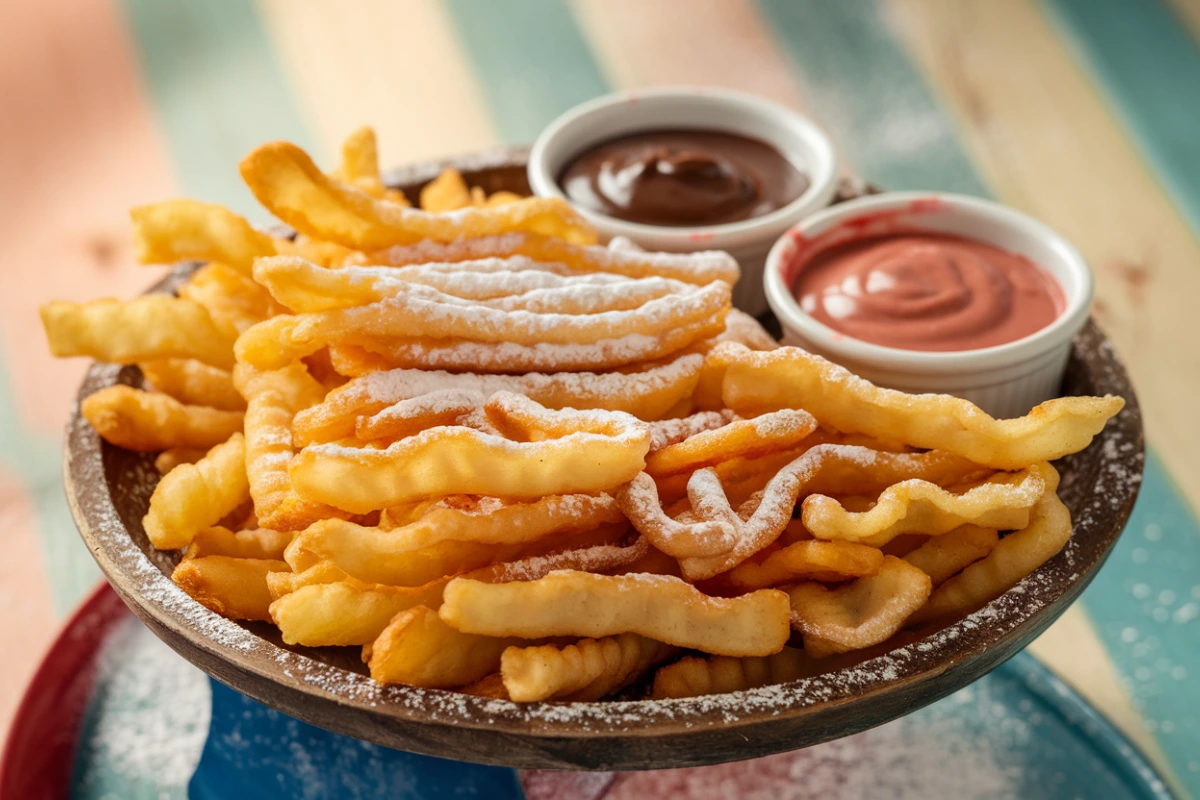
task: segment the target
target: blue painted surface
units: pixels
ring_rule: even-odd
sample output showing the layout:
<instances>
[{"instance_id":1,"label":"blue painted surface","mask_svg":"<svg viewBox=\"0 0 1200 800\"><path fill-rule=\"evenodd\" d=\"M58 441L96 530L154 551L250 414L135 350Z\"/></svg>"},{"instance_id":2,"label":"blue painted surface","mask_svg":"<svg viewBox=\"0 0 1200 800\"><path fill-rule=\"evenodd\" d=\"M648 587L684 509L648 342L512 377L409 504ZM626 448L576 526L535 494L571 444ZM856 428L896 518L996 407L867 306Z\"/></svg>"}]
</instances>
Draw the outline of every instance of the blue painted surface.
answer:
<instances>
[{"instance_id":1,"label":"blue painted surface","mask_svg":"<svg viewBox=\"0 0 1200 800\"><path fill-rule=\"evenodd\" d=\"M890 189L934 189L985 196L988 192L959 143L956 127L888 27L883 8L874 0L843 0L834 4L817 0L758 0L766 22L797 67L796 74L822 123L828 126L855 172Z\"/></svg>"},{"instance_id":2,"label":"blue painted surface","mask_svg":"<svg viewBox=\"0 0 1200 800\"><path fill-rule=\"evenodd\" d=\"M1148 454L1146 475L1137 506L1124 535L1083 599L1095 622L1096 630L1120 671L1120 679L1188 791L1200 798L1200 658L1200 528L1154 451Z\"/></svg>"},{"instance_id":3,"label":"blue painted surface","mask_svg":"<svg viewBox=\"0 0 1200 800\"><path fill-rule=\"evenodd\" d=\"M1042 0L1063 36L1098 79L1099 88L1113 104L1150 165L1196 233L1200 236L1200 48L1178 18L1161 0Z\"/></svg>"},{"instance_id":4,"label":"blue painted surface","mask_svg":"<svg viewBox=\"0 0 1200 800\"><path fill-rule=\"evenodd\" d=\"M282 714L213 681L212 686L212 726L196 772L188 787L188 800L228 800L234 798L329 800L431 800L444 797L519 800L524 797L514 770L446 760L392 750L334 734Z\"/></svg>"},{"instance_id":5,"label":"blue painted surface","mask_svg":"<svg viewBox=\"0 0 1200 800\"><path fill-rule=\"evenodd\" d=\"M491 117L504 141L516 144L530 144L547 124L574 105L610 91L564 0L523 0L519 3L478 2L474 0L448 0L446 7L464 46L464 51L483 89Z\"/></svg>"}]
</instances>

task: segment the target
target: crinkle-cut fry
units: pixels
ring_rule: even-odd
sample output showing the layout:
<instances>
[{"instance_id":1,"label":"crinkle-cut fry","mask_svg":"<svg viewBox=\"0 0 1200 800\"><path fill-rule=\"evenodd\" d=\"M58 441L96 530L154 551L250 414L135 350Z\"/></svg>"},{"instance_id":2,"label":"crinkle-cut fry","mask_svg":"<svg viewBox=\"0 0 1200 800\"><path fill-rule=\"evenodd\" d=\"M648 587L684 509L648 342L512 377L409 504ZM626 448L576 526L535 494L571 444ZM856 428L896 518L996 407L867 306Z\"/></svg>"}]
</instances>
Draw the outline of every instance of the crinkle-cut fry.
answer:
<instances>
[{"instance_id":1,"label":"crinkle-cut fry","mask_svg":"<svg viewBox=\"0 0 1200 800\"><path fill-rule=\"evenodd\" d=\"M41 306L40 313L52 354L57 357L85 356L106 362L127 364L161 358L194 358L210 365L225 369L232 368L234 335L216 324L204 306L192 300L161 294L150 294L126 301L109 298L80 303L65 301L52 301Z\"/></svg>"},{"instance_id":2,"label":"crinkle-cut fry","mask_svg":"<svg viewBox=\"0 0 1200 800\"><path fill-rule=\"evenodd\" d=\"M622 412L561 410L549 411L523 396L501 391L487 402L489 417L535 414L544 430L565 426L574 432L540 441L516 442L465 427L434 428L382 448L356 448L330 444L309 445L292 460L289 469L292 484L303 497L360 514L417 499L455 494L475 494L516 499L543 497L549 495L608 491L633 477L643 468L650 437L647 426Z\"/></svg>"},{"instance_id":3,"label":"crinkle-cut fry","mask_svg":"<svg viewBox=\"0 0 1200 800\"><path fill-rule=\"evenodd\" d=\"M490 699L510 700L501 675L498 671L488 675L472 684L461 688L459 693Z\"/></svg>"},{"instance_id":4,"label":"crinkle-cut fry","mask_svg":"<svg viewBox=\"0 0 1200 800\"><path fill-rule=\"evenodd\" d=\"M114 445L141 452L153 452L176 448L208 449L242 430L243 413L234 411L224 411L208 407L185 405L164 394L147 392L124 385L113 385L90 395L81 402L81 413L103 439Z\"/></svg>"},{"instance_id":5,"label":"crinkle-cut fry","mask_svg":"<svg viewBox=\"0 0 1200 800\"><path fill-rule=\"evenodd\" d=\"M726 329L714 339L714 345L721 342L735 342L746 346L752 350L771 350L776 349L782 345L760 324L756 318L745 312L735 308L730 311L726 318ZM715 391L720 392L719 381Z\"/></svg>"},{"instance_id":6,"label":"crinkle-cut fry","mask_svg":"<svg viewBox=\"0 0 1200 800\"><path fill-rule=\"evenodd\" d=\"M278 597L270 605L270 617L279 629L285 643L309 646L340 646L363 645L373 642L398 613L419 605L434 607L441 603L446 581L440 580L418 587L395 587L371 584L351 579L326 583L310 583Z\"/></svg>"},{"instance_id":7,"label":"crinkle-cut fry","mask_svg":"<svg viewBox=\"0 0 1200 800\"><path fill-rule=\"evenodd\" d=\"M1035 508L1029 526L1005 536L994 546L989 554L939 585L926 605L912 618L914 623L943 619L970 612L999 596L1061 551L1069 539L1072 531L1071 513L1056 495L1059 476L1051 465L1044 463L1037 466L1047 478L1047 490Z\"/></svg>"},{"instance_id":8,"label":"crinkle-cut fry","mask_svg":"<svg viewBox=\"0 0 1200 800\"><path fill-rule=\"evenodd\" d=\"M255 258L274 255L276 251L272 237L254 229L248 221L223 206L185 199L176 199L133 208L130 212L136 257L142 264L173 264L180 261L221 262L249 276Z\"/></svg>"},{"instance_id":9,"label":"crinkle-cut fry","mask_svg":"<svg viewBox=\"0 0 1200 800\"><path fill-rule=\"evenodd\" d=\"M1028 524L1031 510L1046 490L1046 483L1039 469L1033 467L1017 473L1000 473L961 493L953 493L925 480L911 479L893 485L884 490L873 507L863 512L847 511L835 498L813 493L803 501L801 517L805 526L816 539L837 539L880 546L905 533L939 536L966 524L1008 530L1023 528Z\"/></svg>"},{"instance_id":10,"label":"crinkle-cut fry","mask_svg":"<svg viewBox=\"0 0 1200 800\"><path fill-rule=\"evenodd\" d=\"M996 469L1014 470L1083 450L1124 405L1122 397L1065 397L1048 400L1021 418L996 420L966 400L944 395L912 395L879 387L822 358L795 347L784 347L770 352L753 352L739 345L726 343L716 347L712 353L730 361L722 384L725 404L742 414L789 407L799 402L822 423L846 432L896 439L917 447L944 450Z\"/></svg>"},{"instance_id":11,"label":"crinkle-cut fry","mask_svg":"<svg viewBox=\"0 0 1200 800\"><path fill-rule=\"evenodd\" d=\"M899 630L910 616L922 606L930 596L932 584L928 575L918 568L898 558L886 555L879 570L875 575L858 579L842 587L831 589L817 582L802 583L790 589L792 624L803 636L805 649L810 656L819 658L827 655L861 649L883 642Z\"/></svg>"},{"instance_id":12,"label":"crinkle-cut fry","mask_svg":"<svg viewBox=\"0 0 1200 800\"><path fill-rule=\"evenodd\" d=\"M216 555L245 559L262 559L283 560L284 551L291 540L293 534L261 528L233 531L221 526L213 526L197 531L185 555L187 559L199 558Z\"/></svg>"},{"instance_id":13,"label":"crinkle-cut fry","mask_svg":"<svg viewBox=\"0 0 1200 800\"><path fill-rule=\"evenodd\" d=\"M653 300L667 296L692 294L703 288L671 279L655 277L636 279L604 273L570 274L557 265L544 265L522 257L453 263L431 263L398 267L371 265L352 265L330 270L291 254L257 260L254 270L255 279L278 301L296 313L315 313L379 303L392 298L406 298L406 304L429 303L425 310L447 312L473 305L496 311L541 313L584 314L637 309Z\"/></svg>"},{"instance_id":14,"label":"crinkle-cut fry","mask_svg":"<svg viewBox=\"0 0 1200 800\"><path fill-rule=\"evenodd\" d=\"M510 638L497 638L460 632L443 622L436 611L423 605L400 612L379 635L370 648L369 667L372 679L381 684L405 684L425 688L451 689L468 685L496 671L500 665L502 653L520 640Z\"/></svg>"},{"instance_id":15,"label":"crinkle-cut fry","mask_svg":"<svg viewBox=\"0 0 1200 800\"><path fill-rule=\"evenodd\" d=\"M179 290L180 297L194 301L205 308L215 323L219 325L226 334L234 337L256 324L276 314L282 313L285 309L274 301L265 288L258 284L250 277L219 263L209 263L197 270Z\"/></svg>"},{"instance_id":16,"label":"crinkle-cut fry","mask_svg":"<svg viewBox=\"0 0 1200 800\"><path fill-rule=\"evenodd\" d=\"M660 342L671 342L673 351L695 341L697 328L706 333L714 326L720 325L730 301L730 289L725 283L715 282L705 287L687 287L688 292L664 294L633 308L603 310L614 303L598 302L600 310L575 312L510 310L458 299L425 286L399 282L396 293L382 300L350 308L338 308L293 316L281 315L255 325L238 339L235 350L238 360L264 369L278 368L327 346L356 344L371 350L382 343L387 357L393 357L389 343L459 342L482 346L516 347L536 353L541 348L567 359L576 350L614 349L608 343L625 343L614 350L648 348L648 352L616 364L665 355L652 348ZM591 296L605 298L604 287L597 287ZM680 330L687 332L681 343L675 344Z\"/></svg>"},{"instance_id":17,"label":"crinkle-cut fry","mask_svg":"<svg viewBox=\"0 0 1200 800\"><path fill-rule=\"evenodd\" d=\"M409 437L433 427L452 425L462 416L472 413L483 403L478 396L453 390L441 390L402 401L390 407L384 422L375 422L373 418L359 418L356 427L356 434L360 440L367 441L384 438L392 439Z\"/></svg>"},{"instance_id":18,"label":"crinkle-cut fry","mask_svg":"<svg viewBox=\"0 0 1200 800\"><path fill-rule=\"evenodd\" d=\"M704 432L713 430L729 424L736 418L732 411L724 409L719 411L704 411L682 417L668 418L651 422L651 443L650 454L654 453Z\"/></svg>"},{"instance_id":19,"label":"crinkle-cut fry","mask_svg":"<svg viewBox=\"0 0 1200 800\"><path fill-rule=\"evenodd\" d=\"M447 498L427 508L419 518L404 526L387 531L340 520L320 520L295 536L289 561L299 572L316 561L331 560L356 577L385 584L418 551L445 542L473 543L487 545L528 545L548 536L573 531L589 531L605 524L627 526L612 497L575 494L550 496L526 503L500 501L495 498Z\"/></svg>"},{"instance_id":20,"label":"crinkle-cut fry","mask_svg":"<svg viewBox=\"0 0 1200 800\"><path fill-rule=\"evenodd\" d=\"M482 401L502 390L525 395L549 409L573 408L623 411L645 420L659 419L674 405L691 394L702 363L702 356L690 353L631 372L583 372L531 373L520 375L487 375L406 369L369 373L331 391L320 404L296 414L294 436L299 445L345 439L355 435L357 419L368 418L358 429L364 433L387 430L392 413L388 408L405 400L435 391L450 390L470 394Z\"/></svg>"},{"instance_id":21,"label":"crinkle-cut fry","mask_svg":"<svg viewBox=\"0 0 1200 800\"><path fill-rule=\"evenodd\" d=\"M779 470L758 496L750 499L736 512L732 507L716 472L709 468L696 471L688 482L689 501L699 521L681 522L670 518L661 506L655 482L643 473L617 492L618 502L635 527L658 549L680 558L685 578L696 580L711 577L736 566L774 541L789 522L797 499L803 494L820 491L839 493L849 490L881 490L898 481L918 477L941 483L959 482L978 473L978 467L958 457L938 451L914 454L886 453L855 446L824 444L813 446Z\"/></svg>"},{"instance_id":22,"label":"crinkle-cut fry","mask_svg":"<svg viewBox=\"0 0 1200 800\"><path fill-rule=\"evenodd\" d=\"M602 272L634 278L657 276L701 285L718 279L732 285L737 282L740 272L737 262L731 255L723 251L696 252L683 254L608 247L599 245L581 246L564 240L526 233L515 232L492 236L478 237L450 242L421 242L414 245L394 247L370 256L370 262L400 266L433 262L456 262L492 258L523 256L542 263L560 264L578 272Z\"/></svg>"},{"instance_id":23,"label":"crinkle-cut fry","mask_svg":"<svg viewBox=\"0 0 1200 800\"><path fill-rule=\"evenodd\" d=\"M201 459L206 454L207 449L202 448L172 447L161 452L155 459L155 468L161 475L165 475L180 464L192 464Z\"/></svg>"},{"instance_id":24,"label":"crinkle-cut fry","mask_svg":"<svg viewBox=\"0 0 1200 800\"><path fill-rule=\"evenodd\" d=\"M394 203L405 206L410 205L404 193L386 188L380 172L376 136L374 130L369 126L363 126L352 132L343 142L341 149L341 163L333 177L352 185L371 196L377 198L382 198Z\"/></svg>"},{"instance_id":25,"label":"crinkle-cut fry","mask_svg":"<svg viewBox=\"0 0 1200 800\"><path fill-rule=\"evenodd\" d=\"M652 666L676 652L675 647L632 633L598 639L584 639L566 646L550 644L529 647L513 646L504 650L500 660L500 672L510 699L516 702L533 702L547 700L578 702L596 701L636 680Z\"/></svg>"},{"instance_id":26,"label":"crinkle-cut fry","mask_svg":"<svg viewBox=\"0 0 1200 800\"><path fill-rule=\"evenodd\" d=\"M785 646L780 652L764 657L743 657L713 656L705 657L687 656L672 664L659 668L655 674L651 699L673 699L734 692L793 681L804 676L806 663L803 651Z\"/></svg>"},{"instance_id":27,"label":"crinkle-cut fry","mask_svg":"<svg viewBox=\"0 0 1200 800\"><path fill-rule=\"evenodd\" d=\"M288 567L283 561L261 558L244 558L222 555L210 555L183 560L173 571L172 580L201 605L228 619L270 621L269 609L272 599L267 584L267 574L275 572L287 571Z\"/></svg>"},{"instance_id":28,"label":"crinkle-cut fry","mask_svg":"<svg viewBox=\"0 0 1200 800\"><path fill-rule=\"evenodd\" d=\"M728 581L738 589L749 590L783 585L801 581L837 582L877 574L883 561L883 554L875 547L843 541L829 541L805 540L790 544L772 553L760 563L753 561L743 562L728 573Z\"/></svg>"},{"instance_id":29,"label":"crinkle-cut fry","mask_svg":"<svg viewBox=\"0 0 1200 800\"><path fill-rule=\"evenodd\" d=\"M251 495L260 524L276 530L289 531L301 530L315 521L331 517L345 517L345 513L332 507L302 498L293 488L288 473L288 464L293 456L291 429L296 412L321 401L324 395L324 388L312 378L303 364L297 362L280 371L261 372L240 364L234 370L234 383L247 400L247 410L245 415L246 467Z\"/></svg>"},{"instance_id":30,"label":"crinkle-cut fry","mask_svg":"<svg viewBox=\"0 0 1200 800\"><path fill-rule=\"evenodd\" d=\"M916 548L909 551L902 557L905 561L917 567L930 576L933 586L938 586L965 568L985 557L993 550L999 541L998 530L968 524L940 536L933 537Z\"/></svg>"},{"instance_id":31,"label":"crinkle-cut fry","mask_svg":"<svg viewBox=\"0 0 1200 800\"><path fill-rule=\"evenodd\" d=\"M194 464L182 464L160 479L150 499L148 511L143 520L145 531L152 544L159 549L168 550L188 547L198 532L214 525L250 498L245 466L245 442L241 433L235 433L225 442L214 447L201 459Z\"/></svg>"},{"instance_id":32,"label":"crinkle-cut fry","mask_svg":"<svg viewBox=\"0 0 1200 800\"><path fill-rule=\"evenodd\" d=\"M637 334L585 344L540 343L528 345L511 342L480 342L463 339L439 339L403 338L364 342L360 348L367 353L377 355L377 359L366 358L367 369L417 368L431 370L470 371L515 374L530 372L574 372L618 369L674 355L696 341L707 337L722 324L720 316L661 330L652 335ZM365 360L358 354L359 363Z\"/></svg>"},{"instance_id":33,"label":"crinkle-cut fry","mask_svg":"<svg viewBox=\"0 0 1200 800\"><path fill-rule=\"evenodd\" d=\"M567 570L583 571L596 574L625 571L647 558L651 550L647 541L641 537L628 546L604 544L542 555L528 557L515 561L497 564L471 571L460 577L492 583L501 583L536 580L554 571Z\"/></svg>"},{"instance_id":34,"label":"crinkle-cut fry","mask_svg":"<svg viewBox=\"0 0 1200 800\"><path fill-rule=\"evenodd\" d=\"M331 561L355 578L387 585L418 586L439 578L517 559L603 545L616 546L627 536L629 526L622 524L599 526L589 530L560 532L530 541L502 544L473 541L444 540L412 550L397 550L393 541L374 543L367 540L372 531L381 539L392 539L386 532L368 528L355 531L344 526L320 528L311 534L312 528L300 533L286 551L285 558L295 571L300 571L322 561Z\"/></svg>"},{"instance_id":35,"label":"crinkle-cut fry","mask_svg":"<svg viewBox=\"0 0 1200 800\"><path fill-rule=\"evenodd\" d=\"M192 359L157 359L138 363L139 368L154 390L167 394L185 404L208 406L222 410L241 411L245 409L245 402L234 386L231 373Z\"/></svg>"},{"instance_id":36,"label":"crinkle-cut fry","mask_svg":"<svg viewBox=\"0 0 1200 800\"><path fill-rule=\"evenodd\" d=\"M797 447L816 429L817 423L806 411L786 409L761 415L750 419L737 419L719 428L702 432L652 453L647 457L646 472L652 476L657 477L688 472L733 458L752 458Z\"/></svg>"},{"instance_id":37,"label":"crinkle-cut fry","mask_svg":"<svg viewBox=\"0 0 1200 800\"><path fill-rule=\"evenodd\" d=\"M259 201L279 219L305 234L361 250L373 250L425 240L452 241L464 237L486 236L511 231L524 231L557 237L581 244L591 244L597 239L593 228L565 201L555 198L532 198L494 208L469 208L448 214L432 214L376 198L356 188L333 180L321 172L303 150L286 142L274 142L259 147L241 162L241 174Z\"/></svg>"},{"instance_id":38,"label":"crinkle-cut fry","mask_svg":"<svg viewBox=\"0 0 1200 800\"><path fill-rule=\"evenodd\" d=\"M789 607L786 594L776 590L761 590L732 599L709 597L684 581L669 576L640 574L615 576L572 571L557 571L535 581L494 584L459 578L446 585L440 616L450 625L462 631L487 635L538 638L550 636L577 636L595 638L633 632L665 643L723 655L768 655L779 651L787 641Z\"/></svg>"}]
</instances>

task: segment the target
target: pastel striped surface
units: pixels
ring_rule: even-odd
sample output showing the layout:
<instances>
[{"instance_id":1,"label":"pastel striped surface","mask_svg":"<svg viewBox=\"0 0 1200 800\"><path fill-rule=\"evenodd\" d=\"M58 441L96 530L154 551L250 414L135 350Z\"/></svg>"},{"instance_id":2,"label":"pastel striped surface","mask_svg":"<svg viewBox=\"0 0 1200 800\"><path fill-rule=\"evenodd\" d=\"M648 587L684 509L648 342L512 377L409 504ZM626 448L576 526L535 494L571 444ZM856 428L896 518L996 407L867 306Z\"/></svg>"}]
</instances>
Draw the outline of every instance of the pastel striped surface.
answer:
<instances>
[{"instance_id":1,"label":"pastel striped surface","mask_svg":"<svg viewBox=\"0 0 1200 800\"><path fill-rule=\"evenodd\" d=\"M36 651L53 618L96 576L65 514L58 474L57 435L82 364L53 363L45 356L33 309L44 298L134 294L152 275L131 265L123 209L139 202L182 193L260 215L236 173L237 160L268 137L295 140L329 162L342 136L363 122L377 126L385 161L396 163L531 139L550 119L573 104L610 89L681 83L709 83L763 94L810 114L831 131L849 168L885 185L989 194L1045 219L1079 244L1098 275L1097 315L1129 364L1145 406L1154 457L1131 530L1084 601L1037 643L1034 651L1088 695L1194 792L1200 793L1200 697L1189 677L1200 672L1200 577L1200 533L1187 503L1200 504L1200 426L1194 425L1188 389L1200 391L1200 354L1177 347L1196 338L1190 324L1199 287L1200 101L1184 102L1200 85L1199 14L1188 0L1143 3L1012 0L1005 4L920 0L820 3L813 0L540 0L480 3L463 0L304 2L237 0L217 6L135 0L76 5L60 1L5 7L0 31L0 82L23 124L0 129L0 209L7 228L0 241L13 287L0 298L0 512L28 569L0 571L0 632ZM33 661L3 665L0 721Z\"/></svg>"}]
</instances>

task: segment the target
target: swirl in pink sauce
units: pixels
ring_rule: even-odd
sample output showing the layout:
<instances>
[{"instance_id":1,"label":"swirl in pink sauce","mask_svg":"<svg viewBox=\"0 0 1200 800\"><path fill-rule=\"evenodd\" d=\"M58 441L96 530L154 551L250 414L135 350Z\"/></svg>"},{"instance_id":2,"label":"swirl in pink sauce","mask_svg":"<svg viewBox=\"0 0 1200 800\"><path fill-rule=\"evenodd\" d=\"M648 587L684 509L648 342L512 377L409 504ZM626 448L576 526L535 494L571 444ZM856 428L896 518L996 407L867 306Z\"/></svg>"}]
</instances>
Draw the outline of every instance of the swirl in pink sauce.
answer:
<instances>
[{"instance_id":1,"label":"swirl in pink sauce","mask_svg":"<svg viewBox=\"0 0 1200 800\"><path fill-rule=\"evenodd\" d=\"M802 267L793 289L803 310L818 321L848 337L895 348L928 351L961 351L990 347L1021 339L1051 324L1065 309L1064 291L1053 276L1024 257L981 242L946 235L911 233L851 241L818 253Z\"/></svg>"}]
</instances>

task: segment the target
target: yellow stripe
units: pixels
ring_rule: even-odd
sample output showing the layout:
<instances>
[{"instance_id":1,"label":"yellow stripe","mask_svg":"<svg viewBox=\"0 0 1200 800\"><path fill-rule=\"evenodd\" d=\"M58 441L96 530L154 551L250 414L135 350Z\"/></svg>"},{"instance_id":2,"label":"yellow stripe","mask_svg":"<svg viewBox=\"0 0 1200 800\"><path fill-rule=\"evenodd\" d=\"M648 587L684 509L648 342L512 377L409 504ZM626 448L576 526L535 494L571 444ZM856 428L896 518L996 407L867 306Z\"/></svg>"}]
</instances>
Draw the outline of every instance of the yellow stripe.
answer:
<instances>
[{"instance_id":1,"label":"yellow stripe","mask_svg":"<svg viewBox=\"0 0 1200 800\"><path fill-rule=\"evenodd\" d=\"M613 86L624 89L671 84L705 84L760 94L794 108L803 108L802 94L787 61L766 28L755 4L746 0L662 0L650 4L641 0L571 0L571 6L600 66Z\"/></svg>"},{"instance_id":2,"label":"yellow stripe","mask_svg":"<svg viewBox=\"0 0 1200 800\"><path fill-rule=\"evenodd\" d=\"M1030 652L1086 698L1131 739L1164 774L1170 774L1166 759L1154 737L1146 731L1140 715L1120 685L1114 665L1094 629L1092 621L1082 605L1077 603L1071 607L1043 634L1030 645Z\"/></svg>"},{"instance_id":3,"label":"yellow stripe","mask_svg":"<svg viewBox=\"0 0 1200 800\"><path fill-rule=\"evenodd\" d=\"M1200 426L1195 425L1193 397L1200 391L1200 374L1179 349L1195 339L1195 298L1200 296L1200 246L1088 79L1071 59L1038 7L1028 0L1003 3L957 3L952 0L901 0L895 16L913 54L960 124L964 143L999 198L1044 220L1075 242L1088 258L1098 282L1094 312L1131 371L1145 411L1148 436L1194 507L1200 506Z\"/></svg>"},{"instance_id":4,"label":"yellow stripe","mask_svg":"<svg viewBox=\"0 0 1200 800\"><path fill-rule=\"evenodd\" d=\"M473 151L494 145L498 140L479 89L441 3L436 0L409 0L401 4L382 0L354 0L296 3L285 0L258 0L260 10L311 126L319 138L326 161L333 159L344 136L365 123L376 127L383 166L411 163L418 160Z\"/></svg>"}]
</instances>

